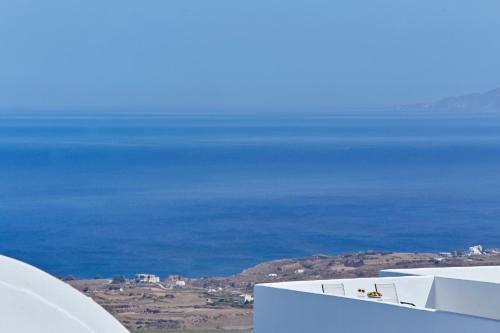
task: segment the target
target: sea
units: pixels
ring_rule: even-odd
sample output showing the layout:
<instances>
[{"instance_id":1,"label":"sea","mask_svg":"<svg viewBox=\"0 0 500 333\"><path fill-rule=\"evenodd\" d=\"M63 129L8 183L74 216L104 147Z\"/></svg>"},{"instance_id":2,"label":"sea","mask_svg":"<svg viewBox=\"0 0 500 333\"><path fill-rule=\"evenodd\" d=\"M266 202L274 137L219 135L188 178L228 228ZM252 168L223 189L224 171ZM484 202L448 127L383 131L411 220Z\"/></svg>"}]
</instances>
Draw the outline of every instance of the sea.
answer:
<instances>
[{"instance_id":1,"label":"sea","mask_svg":"<svg viewBox=\"0 0 500 333\"><path fill-rule=\"evenodd\" d=\"M486 247L500 247L500 115L468 113L452 114L365 111L361 112L226 114L204 112L183 114L90 112L72 113L4 113L0 115L0 253L25 261L58 276L95 277L130 276L136 273L175 274L191 277L235 274L248 267L273 259L357 251L447 251L480 244Z\"/></svg>"}]
</instances>

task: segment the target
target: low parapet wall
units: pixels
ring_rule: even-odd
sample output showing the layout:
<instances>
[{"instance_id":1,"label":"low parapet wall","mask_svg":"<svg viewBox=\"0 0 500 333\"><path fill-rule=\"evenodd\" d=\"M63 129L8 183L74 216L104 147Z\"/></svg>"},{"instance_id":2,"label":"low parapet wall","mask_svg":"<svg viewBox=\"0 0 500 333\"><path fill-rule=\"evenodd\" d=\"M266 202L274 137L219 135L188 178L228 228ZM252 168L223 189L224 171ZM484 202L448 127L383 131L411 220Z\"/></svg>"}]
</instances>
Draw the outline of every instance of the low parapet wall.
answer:
<instances>
[{"instance_id":1,"label":"low parapet wall","mask_svg":"<svg viewBox=\"0 0 500 333\"><path fill-rule=\"evenodd\" d=\"M401 270L385 270L380 272L380 277L412 277L426 275L434 277L434 283L429 298L428 306L441 311L446 311L498 320L500 320L500 267L496 266L482 266L477 267L458 267L436 268L405 269Z\"/></svg>"},{"instance_id":2,"label":"low parapet wall","mask_svg":"<svg viewBox=\"0 0 500 333\"><path fill-rule=\"evenodd\" d=\"M477 316L500 320L500 284L478 281L474 281L450 278L435 277L435 285L433 289L434 299L434 307L439 310L448 311Z\"/></svg>"},{"instance_id":3,"label":"low parapet wall","mask_svg":"<svg viewBox=\"0 0 500 333\"><path fill-rule=\"evenodd\" d=\"M303 291L279 288L271 285L257 285L255 288L254 333L304 333L308 332L321 333L341 332L350 333L402 333L468 333L472 332L491 333L500 333L500 321L422 308L416 308L377 302L360 300L347 297L341 297Z\"/></svg>"}]
</instances>

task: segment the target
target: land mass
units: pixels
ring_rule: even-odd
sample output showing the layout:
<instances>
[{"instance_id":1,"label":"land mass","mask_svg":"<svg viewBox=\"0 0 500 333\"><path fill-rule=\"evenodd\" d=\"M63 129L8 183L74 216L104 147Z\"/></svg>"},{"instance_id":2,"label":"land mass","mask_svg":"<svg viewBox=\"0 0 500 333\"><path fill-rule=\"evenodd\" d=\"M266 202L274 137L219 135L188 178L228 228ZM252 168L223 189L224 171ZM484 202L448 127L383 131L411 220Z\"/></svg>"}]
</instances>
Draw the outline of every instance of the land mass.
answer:
<instances>
[{"instance_id":1,"label":"land mass","mask_svg":"<svg viewBox=\"0 0 500 333\"><path fill-rule=\"evenodd\" d=\"M405 110L419 110L442 111L500 111L500 88L499 88L482 93L475 93L451 97L445 98L435 102L427 103L421 103L403 106Z\"/></svg>"},{"instance_id":2,"label":"land mass","mask_svg":"<svg viewBox=\"0 0 500 333\"><path fill-rule=\"evenodd\" d=\"M105 279L69 279L68 283L92 298L104 307L133 332L150 333L171 332L204 332L249 333L252 329L253 300L252 296L254 284L260 283L299 280L329 279L378 276L379 270L393 268L440 267L455 266L500 265L500 250L488 250L474 255L457 252L443 253L413 253L379 252L370 251L337 255L317 255L299 258L278 260L267 262L245 270L239 274L225 277L206 277L193 279L171 276L158 283L141 283L123 278Z\"/></svg>"}]
</instances>

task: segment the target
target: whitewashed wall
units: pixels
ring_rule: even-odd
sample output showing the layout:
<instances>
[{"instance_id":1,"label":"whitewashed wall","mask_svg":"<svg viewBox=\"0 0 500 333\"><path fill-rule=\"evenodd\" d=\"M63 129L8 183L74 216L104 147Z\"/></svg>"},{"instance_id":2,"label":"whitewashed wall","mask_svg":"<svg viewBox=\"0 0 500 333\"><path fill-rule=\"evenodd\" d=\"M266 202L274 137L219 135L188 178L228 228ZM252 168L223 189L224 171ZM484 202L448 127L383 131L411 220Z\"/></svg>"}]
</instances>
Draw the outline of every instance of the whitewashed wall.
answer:
<instances>
[{"instance_id":1,"label":"whitewashed wall","mask_svg":"<svg viewBox=\"0 0 500 333\"><path fill-rule=\"evenodd\" d=\"M433 285L434 277L411 276L400 278L369 278L347 279L324 280L308 281L299 281L265 284L268 286L306 292L323 294L321 285L331 283L338 284L343 283L346 296L357 297L357 290L361 288L368 292L375 291L375 283L394 283L396 287L400 301L404 301L413 303L419 307L424 307L428 304L428 300Z\"/></svg>"},{"instance_id":2,"label":"whitewashed wall","mask_svg":"<svg viewBox=\"0 0 500 333\"><path fill-rule=\"evenodd\" d=\"M436 268L402 269L404 270L385 270L380 272L380 276L385 277L391 277L412 276L424 274L435 275L435 282L430 294L427 306L440 310L454 312L500 320L500 266L480 266L478 267L458 267Z\"/></svg>"},{"instance_id":3,"label":"whitewashed wall","mask_svg":"<svg viewBox=\"0 0 500 333\"><path fill-rule=\"evenodd\" d=\"M446 312L436 312L432 310L411 308L369 301L362 301L354 299L286 289L281 289L268 285L257 285L255 290L254 333L336 333L446 333L468 333L472 332L491 333L500 333L500 321L484 319Z\"/></svg>"},{"instance_id":4,"label":"whitewashed wall","mask_svg":"<svg viewBox=\"0 0 500 333\"><path fill-rule=\"evenodd\" d=\"M500 320L500 284L488 283L489 282L474 281L436 277L434 290L435 308L441 310L461 313L490 318Z\"/></svg>"},{"instance_id":5,"label":"whitewashed wall","mask_svg":"<svg viewBox=\"0 0 500 333\"><path fill-rule=\"evenodd\" d=\"M425 268L403 269L389 269L380 271L380 276L407 276L411 275L422 276L436 276L450 278L454 278L466 280L483 281L485 282L500 283L500 266L477 266L473 267L439 267Z\"/></svg>"},{"instance_id":6,"label":"whitewashed wall","mask_svg":"<svg viewBox=\"0 0 500 333\"><path fill-rule=\"evenodd\" d=\"M4 256L0 256L0 333L124 333L128 332L117 320L91 299L65 283L34 267Z\"/></svg>"}]
</instances>

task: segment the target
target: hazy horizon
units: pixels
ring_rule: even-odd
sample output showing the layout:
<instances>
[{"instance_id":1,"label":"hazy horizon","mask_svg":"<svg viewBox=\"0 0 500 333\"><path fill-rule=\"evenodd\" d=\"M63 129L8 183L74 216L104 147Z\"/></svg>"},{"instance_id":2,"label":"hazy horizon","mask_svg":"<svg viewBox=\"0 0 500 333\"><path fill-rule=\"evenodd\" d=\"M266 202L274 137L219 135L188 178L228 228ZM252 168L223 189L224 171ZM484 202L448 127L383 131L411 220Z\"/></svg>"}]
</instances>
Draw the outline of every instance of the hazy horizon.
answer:
<instances>
[{"instance_id":1,"label":"hazy horizon","mask_svg":"<svg viewBox=\"0 0 500 333\"><path fill-rule=\"evenodd\" d=\"M69 0L36 2L30 1L5 2L0 4L0 71L0 110L97 111L120 110L124 111L193 110L197 111L230 110L234 112L277 110L328 110L346 108L376 108L393 105L432 101L445 97L484 91L500 86L500 45L498 41L500 3L493 1L411 1L381 0L364 3L323 1L270 1L237 2L226 0L212 1L158 1L139 2L110 0L106 2Z\"/></svg>"}]
</instances>

